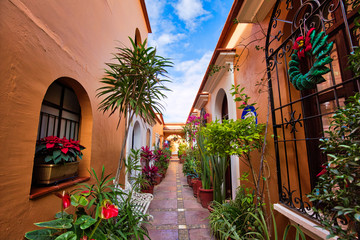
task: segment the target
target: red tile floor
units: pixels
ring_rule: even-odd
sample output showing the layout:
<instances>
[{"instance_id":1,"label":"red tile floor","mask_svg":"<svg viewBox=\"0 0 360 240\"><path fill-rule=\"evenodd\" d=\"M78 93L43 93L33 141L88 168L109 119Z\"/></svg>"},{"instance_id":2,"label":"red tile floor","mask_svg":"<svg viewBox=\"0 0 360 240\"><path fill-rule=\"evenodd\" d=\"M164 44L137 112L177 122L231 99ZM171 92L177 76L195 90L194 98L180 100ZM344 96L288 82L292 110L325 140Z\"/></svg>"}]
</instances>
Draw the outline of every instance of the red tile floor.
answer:
<instances>
[{"instance_id":1,"label":"red tile floor","mask_svg":"<svg viewBox=\"0 0 360 240\"><path fill-rule=\"evenodd\" d=\"M147 227L149 231L149 235L152 240L189 240L214 239L211 235L208 225L208 218L209 213L207 209L202 208L201 204L197 202L197 200L193 195L192 188L189 187L186 180L182 172L182 166L176 158L172 158L172 159L165 178L161 183L154 188L154 200L150 203L149 212L153 217L153 219Z\"/></svg>"}]
</instances>

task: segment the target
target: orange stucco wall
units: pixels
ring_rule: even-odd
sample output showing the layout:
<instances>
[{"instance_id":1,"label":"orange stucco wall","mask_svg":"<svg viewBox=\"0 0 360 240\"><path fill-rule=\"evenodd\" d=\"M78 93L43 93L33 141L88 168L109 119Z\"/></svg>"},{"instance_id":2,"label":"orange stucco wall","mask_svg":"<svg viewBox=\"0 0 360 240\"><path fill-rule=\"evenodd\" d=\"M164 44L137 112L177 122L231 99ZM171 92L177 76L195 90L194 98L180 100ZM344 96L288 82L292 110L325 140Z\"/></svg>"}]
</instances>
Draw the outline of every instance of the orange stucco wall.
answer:
<instances>
[{"instance_id":1,"label":"orange stucco wall","mask_svg":"<svg viewBox=\"0 0 360 240\"><path fill-rule=\"evenodd\" d=\"M147 27L139 1L129 0L101 0L97 1L77 0L50 1L27 0L0 1L0 71L1 75L0 86L0 188L1 192L0 203L0 239L22 239L25 232L37 228L32 224L36 222L50 220L59 208L59 199L51 194L35 200L29 200L35 147L41 103L49 85L54 81L62 77L74 90L78 96L82 111L80 141L86 148L80 169L80 176L88 176L87 169L92 166L98 173L104 164L108 173L115 173L123 135L123 123L116 131L117 115L110 118L97 110L99 99L95 98L97 88L101 86L99 82L104 73L105 63L110 61L116 46L129 43L127 36L134 38L137 27L143 40L147 37Z\"/></svg>"},{"instance_id":2,"label":"orange stucco wall","mask_svg":"<svg viewBox=\"0 0 360 240\"><path fill-rule=\"evenodd\" d=\"M234 57L234 65L236 70L233 72L235 81L235 84L240 84L241 87L245 87L244 92L251 98L249 103L257 103L256 105L259 123L266 123L268 115L268 94L265 55L264 51L255 49L256 45L265 46L265 37L264 33L268 27L270 16L268 15L261 23L248 23L232 24L228 33L222 46L217 46L220 48L235 48L238 57ZM277 175L276 161L274 145L271 112L270 112L268 123L268 132L266 137L267 141L265 156L265 177L267 177L266 195L265 199L268 208L271 204L279 202ZM308 179L309 174L306 153L306 145L300 145L301 149L299 157L300 164L302 171L302 178ZM281 232L289 222L287 218L276 212L274 212L277 221L278 229ZM259 152L252 152L252 160L255 164L257 170L261 155ZM240 161L240 166L239 170L241 175L245 172L250 172L249 168L245 164ZM303 192L310 192L310 182L307 180L307 184L302 183L302 188ZM289 174L292 183L297 185L297 179L295 179L295 167L293 167L294 172ZM205 107L208 113L212 116L210 100ZM236 118L240 118L243 110L236 109ZM288 155L295 154L292 147L288 145ZM239 107L243 102L239 102L235 104ZM288 99L281 99L284 101L288 101ZM301 112L300 105L298 111ZM285 164L284 161L279 164ZM271 14L271 9L268 13Z\"/></svg>"}]
</instances>

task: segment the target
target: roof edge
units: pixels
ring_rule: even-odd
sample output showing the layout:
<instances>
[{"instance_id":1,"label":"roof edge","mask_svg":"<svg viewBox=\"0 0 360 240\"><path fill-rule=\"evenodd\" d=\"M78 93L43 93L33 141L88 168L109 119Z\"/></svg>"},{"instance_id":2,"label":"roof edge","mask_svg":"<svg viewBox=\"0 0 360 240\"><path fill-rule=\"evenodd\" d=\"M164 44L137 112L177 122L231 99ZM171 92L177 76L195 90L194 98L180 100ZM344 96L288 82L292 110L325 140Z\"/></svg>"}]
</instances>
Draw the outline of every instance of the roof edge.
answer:
<instances>
[{"instance_id":1,"label":"roof edge","mask_svg":"<svg viewBox=\"0 0 360 240\"><path fill-rule=\"evenodd\" d=\"M146 24L148 32L148 33L152 33L151 27L149 19L147 10L145 2L145 0L140 0L140 2L142 9Z\"/></svg>"}]
</instances>

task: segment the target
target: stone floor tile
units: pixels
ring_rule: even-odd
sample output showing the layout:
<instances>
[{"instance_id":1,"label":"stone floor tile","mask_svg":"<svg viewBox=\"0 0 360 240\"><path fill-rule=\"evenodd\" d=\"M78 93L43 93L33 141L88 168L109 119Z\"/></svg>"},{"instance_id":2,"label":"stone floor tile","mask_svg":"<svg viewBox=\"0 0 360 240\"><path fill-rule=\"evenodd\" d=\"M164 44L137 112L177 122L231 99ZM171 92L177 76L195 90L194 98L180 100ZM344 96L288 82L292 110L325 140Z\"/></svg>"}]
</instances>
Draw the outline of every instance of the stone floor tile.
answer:
<instances>
[{"instance_id":1,"label":"stone floor tile","mask_svg":"<svg viewBox=\"0 0 360 240\"><path fill-rule=\"evenodd\" d=\"M177 198L177 194L176 192L168 191L155 191L154 194L154 200L167 199L175 199Z\"/></svg>"},{"instance_id":2,"label":"stone floor tile","mask_svg":"<svg viewBox=\"0 0 360 240\"><path fill-rule=\"evenodd\" d=\"M178 238L178 230L176 229L168 229L164 230L150 229L149 231L149 235L152 240L177 240Z\"/></svg>"},{"instance_id":3,"label":"stone floor tile","mask_svg":"<svg viewBox=\"0 0 360 240\"><path fill-rule=\"evenodd\" d=\"M202 211L197 210L193 211L185 211L185 215L186 223L189 224L207 224L209 220L206 218L209 216L209 212L207 211Z\"/></svg>"},{"instance_id":4,"label":"stone floor tile","mask_svg":"<svg viewBox=\"0 0 360 240\"><path fill-rule=\"evenodd\" d=\"M161 191L174 191L174 193L177 189L176 185L175 184L171 186L164 186L160 184L161 185L156 186L154 190Z\"/></svg>"},{"instance_id":5,"label":"stone floor tile","mask_svg":"<svg viewBox=\"0 0 360 240\"><path fill-rule=\"evenodd\" d=\"M195 198L194 199L188 200L184 199L183 201L184 203L184 207L185 209L194 208L200 209L202 208L201 204L197 202Z\"/></svg>"},{"instance_id":6,"label":"stone floor tile","mask_svg":"<svg viewBox=\"0 0 360 240\"><path fill-rule=\"evenodd\" d=\"M177 200L175 199L173 200L152 200L150 205L149 208L150 209L156 208L157 209L175 208L176 210L177 206Z\"/></svg>"},{"instance_id":7,"label":"stone floor tile","mask_svg":"<svg viewBox=\"0 0 360 240\"><path fill-rule=\"evenodd\" d=\"M214 238L211 234L210 230L208 229L190 229L189 232L189 236L191 240L207 240L214 239Z\"/></svg>"},{"instance_id":8,"label":"stone floor tile","mask_svg":"<svg viewBox=\"0 0 360 240\"><path fill-rule=\"evenodd\" d=\"M177 225L178 223L178 212L176 211L157 211L159 212L150 211L150 213L153 217L153 221L151 221L151 224L155 226L158 225Z\"/></svg>"}]
</instances>

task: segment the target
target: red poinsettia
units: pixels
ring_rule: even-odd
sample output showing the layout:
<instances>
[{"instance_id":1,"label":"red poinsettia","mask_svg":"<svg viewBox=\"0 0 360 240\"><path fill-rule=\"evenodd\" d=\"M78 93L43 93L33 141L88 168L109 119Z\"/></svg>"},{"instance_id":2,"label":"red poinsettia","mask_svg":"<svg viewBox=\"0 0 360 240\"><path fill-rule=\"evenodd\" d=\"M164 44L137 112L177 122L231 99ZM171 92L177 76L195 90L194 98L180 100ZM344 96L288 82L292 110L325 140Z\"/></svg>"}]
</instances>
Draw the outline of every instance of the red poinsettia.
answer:
<instances>
[{"instance_id":1,"label":"red poinsettia","mask_svg":"<svg viewBox=\"0 0 360 240\"><path fill-rule=\"evenodd\" d=\"M102 204L100 217L103 219L108 219L114 217L116 217L118 214L118 207L116 205L112 204L110 200L104 200L103 204Z\"/></svg>"},{"instance_id":2,"label":"red poinsettia","mask_svg":"<svg viewBox=\"0 0 360 240\"><path fill-rule=\"evenodd\" d=\"M75 161L78 156L81 160L82 154L81 150L86 149L78 143L80 142L71 139L61 138L61 139L55 136L49 136L41 139L37 141L36 150L36 157L45 157L45 163L53 163L57 164L63 161L67 162Z\"/></svg>"},{"instance_id":3,"label":"red poinsettia","mask_svg":"<svg viewBox=\"0 0 360 240\"><path fill-rule=\"evenodd\" d=\"M311 41L310 43L311 38L310 37L311 33L315 30L315 28L311 28L306 35L304 40L304 36L299 36L296 40L294 44L293 49L297 50L298 51L297 54L299 58L300 59L304 57L305 57L305 53L310 51L312 48Z\"/></svg>"},{"instance_id":4,"label":"red poinsettia","mask_svg":"<svg viewBox=\"0 0 360 240\"><path fill-rule=\"evenodd\" d=\"M63 190L62 194L58 193L55 193L55 195L62 199L62 205L63 209L65 209L69 207L71 203L70 196L69 194L64 191Z\"/></svg>"}]
</instances>

